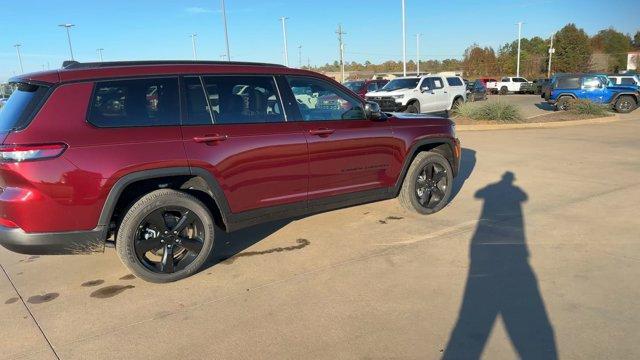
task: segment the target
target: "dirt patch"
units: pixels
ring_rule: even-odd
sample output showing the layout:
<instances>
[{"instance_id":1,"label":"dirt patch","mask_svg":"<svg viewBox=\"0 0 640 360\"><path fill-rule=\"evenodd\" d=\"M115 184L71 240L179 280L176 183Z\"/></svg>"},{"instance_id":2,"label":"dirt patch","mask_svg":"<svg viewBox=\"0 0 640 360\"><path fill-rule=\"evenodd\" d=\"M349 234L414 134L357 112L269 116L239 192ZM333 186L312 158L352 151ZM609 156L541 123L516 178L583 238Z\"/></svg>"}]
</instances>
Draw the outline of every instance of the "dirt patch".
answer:
<instances>
[{"instance_id":1,"label":"dirt patch","mask_svg":"<svg viewBox=\"0 0 640 360\"><path fill-rule=\"evenodd\" d=\"M136 288L132 285L125 285L127 286L119 285L111 285L113 286L108 286L97 290L90 294L90 297L103 299L112 297L117 295L129 289Z\"/></svg>"},{"instance_id":2,"label":"dirt patch","mask_svg":"<svg viewBox=\"0 0 640 360\"><path fill-rule=\"evenodd\" d=\"M43 295L35 295L28 298L27 302L33 304L39 304L51 301L57 298L60 295L57 293L47 293Z\"/></svg>"},{"instance_id":3,"label":"dirt patch","mask_svg":"<svg viewBox=\"0 0 640 360\"><path fill-rule=\"evenodd\" d=\"M101 279L96 279L98 280L93 280L85 282L80 285L83 287L91 287L100 285L104 283L105 281Z\"/></svg>"},{"instance_id":4,"label":"dirt patch","mask_svg":"<svg viewBox=\"0 0 640 360\"><path fill-rule=\"evenodd\" d=\"M6 304L12 304L18 301L20 299L16 297L13 297L8 299L3 303Z\"/></svg>"},{"instance_id":5,"label":"dirt patch","mask_svg":"<svg viewBox=\"0 0 640 360\"><path fill-rule=\"evenodd\" d=\"M131 274L126 275L119 278L119 280L130 280L135 279L135 275Z\"/></svg>"}]
</instances>

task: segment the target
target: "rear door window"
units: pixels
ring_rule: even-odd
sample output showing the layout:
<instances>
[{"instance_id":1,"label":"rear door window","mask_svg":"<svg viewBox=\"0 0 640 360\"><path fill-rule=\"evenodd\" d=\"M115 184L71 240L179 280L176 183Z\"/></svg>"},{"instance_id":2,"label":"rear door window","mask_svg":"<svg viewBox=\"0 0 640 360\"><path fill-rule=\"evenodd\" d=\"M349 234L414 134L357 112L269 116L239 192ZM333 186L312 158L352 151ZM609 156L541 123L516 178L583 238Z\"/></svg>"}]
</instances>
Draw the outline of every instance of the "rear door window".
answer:
<instances>
[{"instance_id":1,"label":"rear door window","mask_svg":"<svg viewBox=\"0 0 640 360\"><path fill-rule=\"evenodd\" d=\"M463 83L460 78L456 77L447 77L446 79L449 86L462 86L463 84Z\"/></svg>"},{"instance_id":2,"label":"rear door window","mask_svg":"<svg viewBox=\"0 0 640 360\"><path fill-rule=\"evenodd\" d=\"M149 78L147 79L117 80L97 82L94 89L88 121L98 127L130 127L180 125L178 83L177 78Z\"/></svg>"},{"instance_id":3,"label":"rear door window","mask_svg":"<svg viewBox=\"0 0 640 360\"><path fill-rule=\"evenodd\" d=\"M33 85L24 83L14 84L15 89L5 104L0 110L0 132L5 132L13 130L18 130L26 127L33 116L37 111L46 96L49 88L45 86Z\"/></svg>"},{"instance_id":4,"label":"rear door window","mask_svg":"<svg viewBox=\"0 0 640 360\"><path fill-rule=\"evenodd\" d=\"M580 87L580 78L578 77L565 77L563 78L559 78L556 83L556 88L563 89L576 89Z\"/></svg>"},{"instance_id":5,"label":"rear door window","mask_svg":"<svg viewBox=\"0 0 640 360\"><path fill-rule=\"evenodd\" d=\"M633 78L621 78L620 84L623 85L634 85L636 84Z\"/></svg>"}]
</instances>

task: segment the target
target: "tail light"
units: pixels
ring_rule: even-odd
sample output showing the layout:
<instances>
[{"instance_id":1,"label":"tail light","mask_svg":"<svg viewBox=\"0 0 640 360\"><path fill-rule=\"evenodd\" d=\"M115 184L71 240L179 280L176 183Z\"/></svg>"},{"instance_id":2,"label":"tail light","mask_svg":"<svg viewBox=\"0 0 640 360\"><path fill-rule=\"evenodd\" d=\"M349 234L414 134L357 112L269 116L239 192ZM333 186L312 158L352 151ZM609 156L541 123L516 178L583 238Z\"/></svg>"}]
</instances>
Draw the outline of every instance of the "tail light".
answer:
<instances>
[{"instance_id":1,"label":"tail light","mask_svg":"<svg viewBox=\"0 0 640 360\"><path fill-rule=\"evenodd\" d=\"M38 145L6 145L0 146L0 162L7 163L33 161L54 158L59 156L66 150L67 146L66 144L40 144Z\"/></svg>"}]
</instances>

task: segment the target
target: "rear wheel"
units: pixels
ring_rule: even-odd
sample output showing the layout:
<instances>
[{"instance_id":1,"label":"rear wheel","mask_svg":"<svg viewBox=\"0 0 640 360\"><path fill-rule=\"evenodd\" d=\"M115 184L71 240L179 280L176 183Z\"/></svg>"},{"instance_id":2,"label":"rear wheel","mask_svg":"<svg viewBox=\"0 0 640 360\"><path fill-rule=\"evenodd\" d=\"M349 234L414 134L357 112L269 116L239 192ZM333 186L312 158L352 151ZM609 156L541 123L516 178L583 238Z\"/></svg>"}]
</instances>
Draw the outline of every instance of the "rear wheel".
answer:
<instances>
[{"instance_id":1,"label":"rear wheel","mask_svg":"<svg viewBox=\"0 0 640 360\"><path fill-rule=\"evenodd\" d=\"M412 162L408 170L402 185L399 196L399 200L402 206L408 210L426 215L434 213L442 209L448 202L451 195L453 178L451 166L444 156L440 154L432 152L420 152Z\"/></svg>"},{"instance_id":2,"label":"rear wheel","mask_svg":"<svg viewBox=\"0 0 640 360\"><path fill-rule=\"evenodd\" d=\"M501 95L506 95L508 92L508 88L505 86L504 86L500 88L499 93Z\"/></svg>"},{"instance_id":3,"label":"rear wheel","mask_svg":"<svg viewBox=\"0 0 640 360\"><path fill-rule=\"evenodd\" d=\"M560 110L565 111L569 110L569 105L571 98L567 96L561 96L557 101L555 106L555 110Z\"/></svg>"},{"instance_id":4,"label":"rear wheel","mask_svg":"<svg viewBox=\"0 0 640 360\"><path fill-rule=\"evenodd\" d=\"M155 190L144 196L131 207L122 221L116 240L116 250L121 260L133 274L147 281L158 283L175 281L192 275L203 265L213 248L214 234L214 221L209 211L204 204L190 194L170 189Z\"/></svg>"},{"instance_id":5,"label":"rear wheel","mask_svg":"<svg viewBox=\"0 0 640 360\"><path fill-rule=\"evenodd\" d=\"M616 111L616 112L623 113L628 113L636 109L637 105L636 99L631 96L623 95L616 100L614 107Z\"/></svg>"}]
</instances>

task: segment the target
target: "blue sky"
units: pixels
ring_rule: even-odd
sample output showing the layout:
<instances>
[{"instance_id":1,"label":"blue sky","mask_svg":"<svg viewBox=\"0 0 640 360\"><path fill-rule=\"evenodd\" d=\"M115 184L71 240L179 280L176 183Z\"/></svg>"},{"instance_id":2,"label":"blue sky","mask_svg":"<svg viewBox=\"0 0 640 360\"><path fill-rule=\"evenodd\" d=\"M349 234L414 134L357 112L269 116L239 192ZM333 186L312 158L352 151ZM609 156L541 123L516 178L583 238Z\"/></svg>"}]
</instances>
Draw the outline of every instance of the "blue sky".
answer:
<instances>
[{"instance_id":1,"label":"blue sky","mask_svg":"<svg viewBox=\"0 0 640 360\"><path fill-rule=\"evenodd\" d=\"M76 25L71 34L76 61L97 61L96 48L104 48L104 60L167 59L192 59L190 33L197 33L198 58L218 60L225 51L219 0L120 0L98 1L76 0L4 0L0 6L0 82L20 71L14 44L21 43L25 72L38 71L47 66L54 68L69 57L66 36L59 24L69 22ZM345 33L345 61L374 62L402 58L400 0L263 0L226 0L232 60L283 62L283 42L279 16L290 17L287 24L290 66L298 66L298 45L302 45L304 64L309 56L312 66L335 61L338 49L335 31L338 23L342 23ZM422 32L421 59L460 58L465 48L473 43L494 48L517 37L516 21L523 21L523 37L537 36L545 37L569 22L573 22L591 34L609 26L631 34L640 29L640 18L637 0L604 1L600 0L529 1L519 0L407 0L407 52L409 58L415 58L415 33Z\"/></svg>"}]
</instances>

